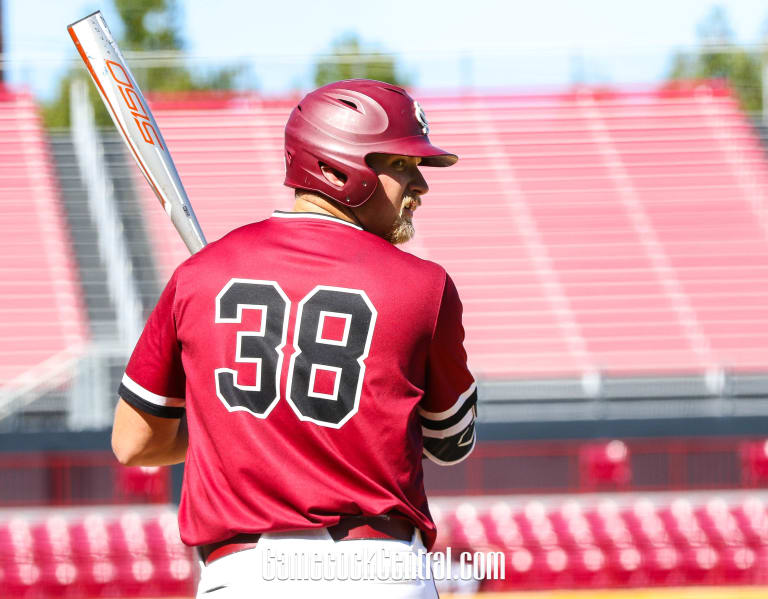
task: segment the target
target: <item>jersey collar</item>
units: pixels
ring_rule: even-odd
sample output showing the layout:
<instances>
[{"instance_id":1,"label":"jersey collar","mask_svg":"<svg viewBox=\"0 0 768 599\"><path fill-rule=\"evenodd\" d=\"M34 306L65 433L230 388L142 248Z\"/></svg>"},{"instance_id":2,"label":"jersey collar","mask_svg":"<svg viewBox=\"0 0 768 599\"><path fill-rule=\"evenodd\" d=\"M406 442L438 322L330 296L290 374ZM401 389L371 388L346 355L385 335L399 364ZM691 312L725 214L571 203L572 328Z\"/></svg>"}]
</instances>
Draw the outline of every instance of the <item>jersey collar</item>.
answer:
<instances>
[{"instance_id":1,"label":"jersey collar","mask_svg":"<svg viewBox=\"0 0 768 599\"><path fill-rule=\"evenodd\" d=\"M308 212L292 212L276 210L272 212L272 217L290 219L305 219L324 220L345 225L362 231L362 227L334 216L330 215Z\"/></svg>"}]
</instances>

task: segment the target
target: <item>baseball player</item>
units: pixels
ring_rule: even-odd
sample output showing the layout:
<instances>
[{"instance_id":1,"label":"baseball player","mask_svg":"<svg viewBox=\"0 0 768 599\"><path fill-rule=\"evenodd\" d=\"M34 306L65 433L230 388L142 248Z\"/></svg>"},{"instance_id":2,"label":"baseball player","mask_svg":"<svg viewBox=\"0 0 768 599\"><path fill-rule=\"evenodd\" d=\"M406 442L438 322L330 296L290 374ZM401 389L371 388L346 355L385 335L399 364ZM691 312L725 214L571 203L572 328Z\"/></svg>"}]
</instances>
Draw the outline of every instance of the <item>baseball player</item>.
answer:
<instances>
[{"instance_id":1,"label":"baseball player","mask_svg":"<svg viewBox=\"0 0 768 599\"><path fill-rule=\"evenodd\" d=\"M434 583L422 576L398 576L396 565L432 546L436 533L423 487L422 455L441 465L456 464L470 453L475 443L476 386L466 364L461 304L454 284L443 268L395 248L414 234L413 218L429 188L419 167L453 165L458 157L431 145L424 111L402 88L372 80L344 80L309 92L293 110L285 128L286 185L296 189L293 212L276 211L270 218L239 228L204 248L176 269L148 320L125 371L111 439L118 459L127 465L159 465L186 461L179 517L182 540L198 550L203 570L197 596L222 598L285 595L323 597L436 597Z\"/></svg>"}]
</instances>

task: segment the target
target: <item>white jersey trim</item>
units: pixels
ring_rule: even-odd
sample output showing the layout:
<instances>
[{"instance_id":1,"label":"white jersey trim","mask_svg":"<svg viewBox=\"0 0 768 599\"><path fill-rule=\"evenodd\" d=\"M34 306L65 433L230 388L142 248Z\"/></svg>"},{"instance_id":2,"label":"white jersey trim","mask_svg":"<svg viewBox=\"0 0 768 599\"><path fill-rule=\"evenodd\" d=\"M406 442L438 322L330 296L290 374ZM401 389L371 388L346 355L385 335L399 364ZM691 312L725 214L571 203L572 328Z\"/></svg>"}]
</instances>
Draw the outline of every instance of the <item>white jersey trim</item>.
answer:
<instances>
[{"instance_id":1,"label":"white jersey trim","mask_svg":"<svg viewBox=\"0 0 768 599\"><path fill-rule=\"evenodd\" d=\"M446 429L438 430L430 429L422 426L422 432L424 437L443 439L450 437L460 432L469 426L474 421L475 417L474 410L470 409L464 417L456 424Z\"/></svg>"},{"instance_id":2,"label":"white jersey trim","mask_svg":"<svg viewBox=\"0 0 768 599\"><path fill-rule=\"evenodd\" d=\"M476 382L473 382L467 390L461 394L455 403L451 407L444 411L440 412L430 412L419 408L418 411L421 416L429 420L436 420L438 421L446 419L457 413L467 399L473 394L476 389Z\"/></svg>"},{"instance_id":3,"label":"white jersey trim","mask_svg":"<svg viewBox=\"0 0 768 599\"><path fill-rule=\"evenodd\" d=\"M438 458L433 454L426 449L427 448L423 449L424 455L431 461L436 464L443 466L449 466L457 464L467 459L474 449L476 444L476 435L477 434L473 433L472 445L468 451L463 456L456 460L450 461L445 461Z\"/></svg>"},{"instance_id":4,"label":"white jersey trim","mask_svg":"<svg viewBox=\"0 0 768 599\"><path fill-rule=\"evenodd\" d=\"M322 220L351 227L358 230L363 231L363 228L355 224L333 216L309 212L290 212L274 211L271 216L276 218L297 219L304 219L306 218L318 220Z\"/></svg>"},{"instance_id":5,"label":"white jersey trim","mask_svg":"<svg viewBox=\"0 0 768 599\"><path fill-rule=\"evenodd\" d=\"M171 398L162 396L154 393L146 389L134 381L125 373L122 379L122 383L127 389L148 402L159 406L172 407L185 407L185 400L178 398Z\"/></svg>"}]
</instances>

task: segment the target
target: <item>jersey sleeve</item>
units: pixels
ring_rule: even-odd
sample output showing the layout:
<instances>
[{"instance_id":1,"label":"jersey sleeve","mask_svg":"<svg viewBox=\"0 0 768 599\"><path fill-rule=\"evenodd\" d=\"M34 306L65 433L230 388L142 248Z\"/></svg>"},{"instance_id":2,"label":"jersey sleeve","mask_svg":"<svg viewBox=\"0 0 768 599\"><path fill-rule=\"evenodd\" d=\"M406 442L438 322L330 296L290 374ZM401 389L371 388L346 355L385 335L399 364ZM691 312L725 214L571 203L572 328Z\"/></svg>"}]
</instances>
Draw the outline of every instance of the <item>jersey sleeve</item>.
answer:
<instances>
[{"instance_id":1,"label":"jersey sleeve","mask_svg":"<svg viewBox=\"0 0 768 599\"><path fill-rule=\"evenodd\" d=\"M455 285L447 274L442 299L429 351L427 370L427 387L419 409L424 443L424 454L432 461L442 465L456 464L466 458L474 448L477 393L476 384L467 366L467 356L463 346L464 334L462 323L462 306Z\"/></svg>"},{"instance_id":2,"label":"jersey sleeve","mask_svg":"<svg viewBox=\"0 0 768 599\"><path fill-rule=\"evenodd\" d=\"M135 408L156 416L171 418L180 418L184 415L186 381L181 359L181 348L177 337L174 307L178 273L174 273L149 318L129 360L119 388L120 397Z\"/></svg>"}]
</instances>

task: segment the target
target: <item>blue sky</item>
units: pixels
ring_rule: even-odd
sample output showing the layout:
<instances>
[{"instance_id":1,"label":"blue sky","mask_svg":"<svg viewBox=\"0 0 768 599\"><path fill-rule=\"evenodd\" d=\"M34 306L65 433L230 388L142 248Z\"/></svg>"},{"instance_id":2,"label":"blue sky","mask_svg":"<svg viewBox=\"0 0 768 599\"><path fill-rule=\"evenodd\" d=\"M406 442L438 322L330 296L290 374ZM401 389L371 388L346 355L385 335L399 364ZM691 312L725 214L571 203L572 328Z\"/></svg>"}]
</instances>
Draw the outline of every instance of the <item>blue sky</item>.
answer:
<instances>
[{"instance_id":1,"label":"blue sky","mask_svg":"<svg viewBox=\"0 0 768 599\"><path fill-rule=\"evenodd\" d=\"M190 56L200 66L236 62L249 67L244 85L254 85L273 93L310 86L312 57L327 50L332 40L346 32L357 31L363 39L399 55L406 71L420 88L436 90L468 85L485 88L528 88L565 86L575 81L610 83L647 83L659 80L667 70L672 52L696 44L696 25L717 3L725 8L739 43L758 44L765 38L768 3L755 0L726 0L718 3L705 0L507 0L437 1L387 0L383 2L341 1L188 0L181 3L181 21ZM40 97L50 96L57 77L75 56L65 25L101 8L116 34L118 21L109 1L79 0L5 0L5 31L9 81L29 87Z\"/></svg>"}]
</instances>

